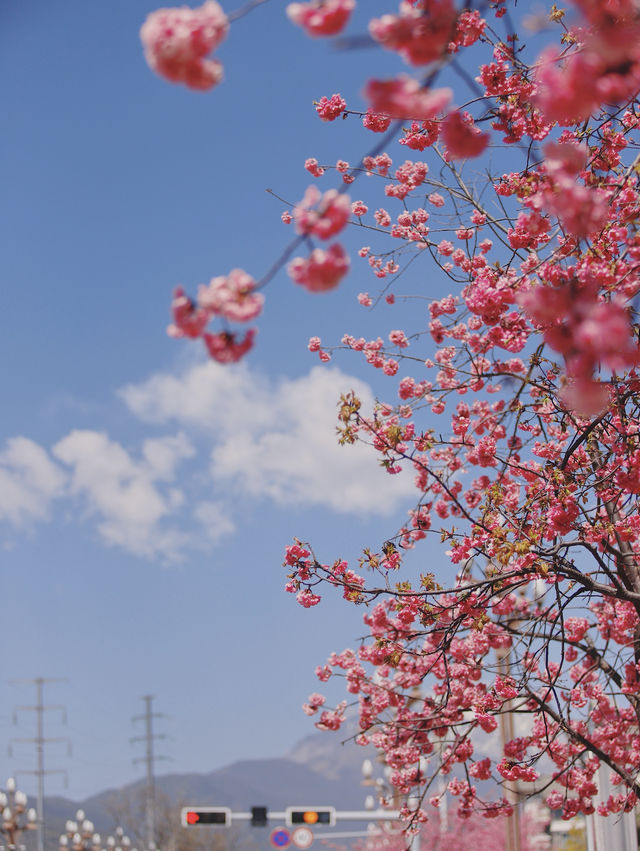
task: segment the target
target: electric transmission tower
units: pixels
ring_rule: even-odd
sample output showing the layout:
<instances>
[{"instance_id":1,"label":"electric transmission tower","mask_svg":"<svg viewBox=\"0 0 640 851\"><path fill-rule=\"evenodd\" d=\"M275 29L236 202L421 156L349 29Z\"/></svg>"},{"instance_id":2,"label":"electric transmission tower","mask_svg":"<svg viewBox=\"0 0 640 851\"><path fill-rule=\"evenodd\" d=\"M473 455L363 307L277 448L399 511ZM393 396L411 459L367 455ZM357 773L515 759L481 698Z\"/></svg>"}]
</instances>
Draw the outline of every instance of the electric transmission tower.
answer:
<instances>
[{"instance_id":1,"label":"electric transmission tower","mask_svg":"<svg viewBox=\"0 0 640 851\"><path fill-rule=\"evenodd\" d=\"M155 849L155 789L154 766L155 761L170 759L169 757L156 755L154 751L154 740L169 738L163 734L153 733L153 720L159 718L166 718L167 716L161 713L154 713L152 707L154 695L145 695L141 698L145 704L145 713L132 718L133 723L143 721L145 725L145 735L131 737L130 742L145 741L145 756L133 759L134 765L143 761L146 765L145 809L146 821L146 844L148 849Z\"/></svg>"},{"instance_id":2,"label":"electric transmission tower","mask_svg":"<svg viewBox=\"0 0 640 851\"><path fill-rule=\"evenodd\" d=\"M36 685L36 703L32 705L25 705L14 707L14 724L17 725L18 713L29 711L35 712L36 720L36 735L32 737L12 737L9 746L9 753L12 757L12 744L16 742L26 742L36 745L37 768L33 770L24 769L16 771L16 774L34 774L37 779L37 851L44 851L44 782L46 774L67 774L64 769L45 769L45 745L54 742L65 742L70 749L70 741L68 737L59 737L53 738L44 736L44 712L53 710L62 712L63 723L66 723L66 708L62 705L44 704L43 697L44 685L56 682L67 682L60 678L39 678L11 680L15 684L25 684Z\"/></svg>"}]
</instances>

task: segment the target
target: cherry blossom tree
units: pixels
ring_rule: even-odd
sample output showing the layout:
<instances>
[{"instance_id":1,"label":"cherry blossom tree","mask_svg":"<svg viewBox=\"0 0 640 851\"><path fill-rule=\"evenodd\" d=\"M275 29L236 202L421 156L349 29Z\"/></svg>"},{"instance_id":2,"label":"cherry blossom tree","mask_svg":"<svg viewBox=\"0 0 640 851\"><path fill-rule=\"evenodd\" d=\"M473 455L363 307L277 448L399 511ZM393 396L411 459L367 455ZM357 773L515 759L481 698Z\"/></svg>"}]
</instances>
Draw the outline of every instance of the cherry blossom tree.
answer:
<instances>
[{"instance_id":1,"label":"cherry blossom tree","mask_svg":"<svg viewBox=\"0 0 640 851\"><path fill-rule=\"evenodd\" d=\"M431 819L420 828L420 847L435 851L466 851L473 846L489 848L493 851L509 851L509 847L505 842L505 832L499 819L488 820L475 813L466 818L456 817L446 824ZM540 812L532 813L527 812L520 827L520 851L548 851L551 847L551 836L544 831L549 821ZM380 830L371 833L368 839L355 843L356 851L403 851L406 847L406 839L403 834L397 830Z\"/></svg>"},{"instance_id":2,"label":"cherry blossom tree","mask_svg":"<svg viewBox=\"0 0 640 851\"><path fill-rule=\"evenodd\" d=\"M350 700L359 706L359 742L382 750L396 791L419 800L410 812L414 831L434 813L443 776L461 817L510 815L516 784L541 792L565 815L627 812L637 803L640 759L640 390L637 297L640 288L639 173L640 8L635 0L572 0L565 10L552 5L531 49L525 44L522 13L511 0L457 3L452 0L406 0L369 24L369 40L399 56L406 68L392 80L375 77L375 51L363 109L350 108L338 92L317 100L318 120L329 122L346 115L362 119L364 156L359 164L305 162L315 182L281 219L296 231L282 259L260 279L237 269L202 286L195 299L176 290L171 335L203 339L214 360L235 362L254 345L255 329L235 330L260 315L265 287L285 265L293 282L315 293L336 288L357 262L382 291L358 296L362 305L392 310L407 279L429 312L414 311L412 327L392 328L385 340L348 336L331 344L312 337L308 348L326 362L340 349L388 377L388 393L371 411L351 392L338 405L339 441L368 443L389 475L414 475L416 496L404 522L350 565L336 553L316 554L311 544L297 540L286 549L287 589L307 608L334 591L363 609L367 634L357 649L335 653L316 671L321 682L342 675ZM231 19L214 0L196 9L163 9L151 15L140 32L150 66L171 81L205 90L221 82L222 65L209 55L226 33ZM287 16L311 37L333 37L347 28L356 0L319 0L289 4ZM340 729L348 701L329 709L319 693L304 705L320 729ZM352 225L369 241L351 258L338 238ZM598 804L597 771L610 770L617 792ZM498 754L487 755L478 744L501 728L504 740ZM429 570L421 553L442 545L441 565ZM415 260L434 270L426 288ZM320 188L333 175L338 185Z\"/></svg>"}]
</instances>

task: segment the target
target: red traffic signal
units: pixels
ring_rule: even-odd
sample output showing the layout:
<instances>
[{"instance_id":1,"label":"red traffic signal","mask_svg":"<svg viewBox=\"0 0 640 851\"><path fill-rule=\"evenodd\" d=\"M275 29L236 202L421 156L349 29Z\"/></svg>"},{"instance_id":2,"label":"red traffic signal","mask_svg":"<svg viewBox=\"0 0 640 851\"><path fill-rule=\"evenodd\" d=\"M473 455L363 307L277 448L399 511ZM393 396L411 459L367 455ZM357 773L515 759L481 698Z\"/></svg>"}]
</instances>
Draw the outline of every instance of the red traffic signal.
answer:
<instances>
[{"instance_id":1,"label":"red traffic signal","mask_svg":"<svg viewBox=\"0 0 640 851\"><path fill-rule=\"evenodd\" d=\"M181 822L182 826L187 827L204 825L229 827L231 823L231 812L230 808L224 807L216 807L196 806L194 807L186 807L181 810Z\"/></svg>"},{"instance_id":2,"label":"red traffic signal","mask_svg":"<svg viewBox=\"0 0 640 851\"><path fill-rule=\"evenodd\" d=\"M287 826L293 826L304 825L308 826L319 825L323 825L334 826L336 821L335 808L331 807L314 808L308 807L288 807L285 811L285 822Z\"/></svg>"}]
</instances>

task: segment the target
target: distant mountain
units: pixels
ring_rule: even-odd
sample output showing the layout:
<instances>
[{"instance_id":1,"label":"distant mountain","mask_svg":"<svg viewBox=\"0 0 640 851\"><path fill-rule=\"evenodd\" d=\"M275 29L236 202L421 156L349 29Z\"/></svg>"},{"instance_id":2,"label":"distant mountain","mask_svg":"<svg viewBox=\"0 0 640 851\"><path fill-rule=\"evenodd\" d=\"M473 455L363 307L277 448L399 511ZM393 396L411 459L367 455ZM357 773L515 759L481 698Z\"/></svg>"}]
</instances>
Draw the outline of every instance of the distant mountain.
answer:
<instances>
[{"instance_id":1,"label":"distant mountain","mask_svg":"<svg viewBox=\"0 0 640 851\"><path fill-rule=\"evenodd\" d=\"M353 720L336 733L315 733L303 739L281 758L242 760L208 773L167 774L156 778L158 801L158 823L163 818L165 831L179 824L179 809L183 806L207 805L229 807L233 810L247 812L254 806L265 806L270 810L282 810L289 806L334 806L340 809L360 810L364 808L364 799L372 790L362 784L362 764L365 758L375 762L376 753L374 748L358 746L352 741L357 729ZM134 839L144 834L144 780L117 789L107 790L79 802L60 797L47 797L45 803L46 828L45 851L57 851L59 838L67 819L73 819L78 808L82 809L104 838L120 823ZM225 831L182 830L161 851L256 851L258 843L265 848L266 834L260 830L248 828L236 829L235 824L227 843L222 841ZM474 742L477 756L495 755L499 744L497 732L489 736L482 735ZM493 781L478 781L479 793L494 798L497 790ZM24 834L27 851L35 851L34 835ZM462 775L462 768L455 766L451 776ZM194 842L197 834L201 843ZM273 821L268 827L278 826Z\"/></svg>"},{"instance_id":2,"label":"distant mountain","mask_svg":"<svg viewBox=\"0 0 640 851\"><path fill-rule=\"evenodd\" d=\"M356 729L347 727L346 731L313 734L302 740L282 758L242 760L208 773L169 774L156 777L157 794L175 806L175 820L180 806L191 805L228 806L235 811L248 811L253 806L266 806L272 810L281 810L288 806L334 806L344 809L362 809L368 790L361 785L363 759L376 757L373 749L356 746L352 741L342 744ZM112 833L117 823L122 821L126 830L133 834L135 829L127 823L127 808L135 801L139 807L144 791L144 781L139 781L119 789L111 789L77 802L58 796L45 798L46 828L45 851L56 851L66 820L73 819L79 807L94 823L95 829L104 836ZM32 845L33 836L29 834L28 851Z\"/></svg>"},{"instance_id":3,"label":"distant mountain","mask_svg":"<svg viewBox=\"0 0 640 851\"><path fill-rule=\"evenodd\" d=\"M355 722L344 724L341 730L335 733L322 732L310 735L299 742L285 757L290 760L309 767L329 780L344 780L358 787L362 779L362 764L365 759L375 759L376 751L371 747L357 746L352 739L357 732Z\"/></svg>"}]
</instances>

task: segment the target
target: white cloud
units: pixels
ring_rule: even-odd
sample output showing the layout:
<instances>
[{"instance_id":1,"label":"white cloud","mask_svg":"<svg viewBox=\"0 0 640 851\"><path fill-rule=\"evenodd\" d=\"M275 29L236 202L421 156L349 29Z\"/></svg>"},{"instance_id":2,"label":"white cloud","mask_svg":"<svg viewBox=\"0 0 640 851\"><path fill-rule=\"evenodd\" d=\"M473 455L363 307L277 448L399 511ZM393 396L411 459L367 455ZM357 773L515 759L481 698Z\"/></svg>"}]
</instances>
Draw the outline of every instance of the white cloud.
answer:
<instances>
[{"instance_id":1,"label":"white cloud","mask_svg":"<svg viewBox=\"0 0 640 851\"><path fill-rule=\"evenodd\" d=\"M49 457L46 451L35 442L25 437L14 437L6 441L6 447L0 454L0 518L16 526L22 526L34 520L47 518L51 501L62 494L66 478L64 473Z\"/></svg>"},{"instance_id":2,"label":"white cloud","mask_svg":"<svg viewBox=\"0 0 640 851\"><path fill-rule=\"evenodd\" d=\"M273 422L274 416L269 404L271 393L270 383L265 379L252 374L244 364L233 366L221 366L210 361L190 367L178 375L163 373L155 375L141 384L125 386L119 394L131 411L143 421L158 424L173 420L185 425L197 426L210 431L222 430L232 432L242 427L249 418L259 427L264 427Z\"/></svg>"},{"instance_id":3,"label":"white cloud","mask_svg":"<svg viewBox=\"0 0 640 851\"><path fill-rule=\"evenodd\" d=\"M157 485L158 481L169 481L174 478L176 463L194 453L185 436L168 437L144 441L141 460L136 462L121 445L113 441L103 432L74 430L53 446L53 454L60 461L71 468L70 491L86 500L87 514L99 516L98 530L107 543L118 545L135 554L149 557L160 555L166 558L176 558L186 543L186 535L168 528L162 522L184 501L180 489L172 488L165 496Z\"/></svg>"},{"instance_id":4,"label":"white cloud","mask_svg":"<svg viewBox=\"0 0 640 851\"><path fill-rule=\"evenodd\" d=\"M241 364L232 368L206 363L190 367L179 374L157 374L141 385L125 387L119 394L138 420L156 425L178 424L178 434L140 438L139 449L132 452L106 433L95 430L72 430L55 444L50 452L27 437L13 437L0 452L0 518L17 528L47 517L55 501L63 507L71 501L76 515L96 523L98 533L106 543L143 557L176 560L189 550L200 550L237 531L232 512L235 501L246 505L247 499L269 499L280 505L329 508L335 512L374 515L390 513L414 493L411 473L391 477L380 468L375 452L366 445L339 446L336 433L339 394L353 389L362 400L364 410L370 410L374 401L369 385L335 368L317 367L300 378L272 380ZM193 440L205 458L185 468L184 462L196 456Z\"/></svg>"},{"instance_id":5,"label":"white cloud","mask_svg":"<svg viewBox=\"0 0 640 851\"><path fill-rule=\"evenodd\" d=\"M236 529L235 524L229 515L223 503L216 501L202 501L195 508L194 515L201 525L203 533L210 541L215 543L222 537L233 533Z\"/></svg>"},{"instance_id":6,"label":"white cloud","mask_svg":"<svg viewBox=\"0 0 640 851\"><path fill-rule=\"evenodd\" d=\"M120 395L132 411L144 421L156 423L178 422L182 427L198 426L212 442L210 470L213 481L222 481L233 491L256 497L267 497L283 505L324 506L340 512L385 514L393 510L401 499L412 493L411 476L402 475L391 477L381 469L373 450L363 445L339 446L336 435L337 405L340 394L352 389L360 396L365 410L373 405L372 392L366 383L335 368L316 367L299 379L271 381L243 366L232 368L207 363L192 367L180 375L158 374L141 385L124 387Z\"/></svg>"},{"instance_id":7,"label":"white cloud","mask_svg":"<svg viewBox=\"0 0 640 851\"><path fill-rule=\"evenodd\" d=\"M172 481L175 477L175 469L178 463L184 459L192 457L196 452L184 434L180 433L174 436L167 436L145 440L142 449L142 453L145 459L148 472L155 479L166 481Z\"/></svg>"}]
</instances>

